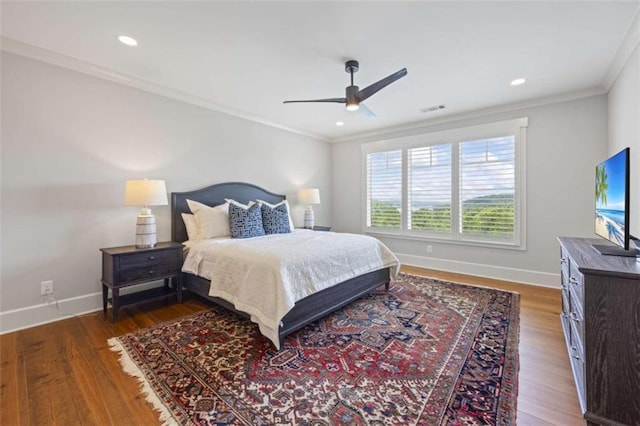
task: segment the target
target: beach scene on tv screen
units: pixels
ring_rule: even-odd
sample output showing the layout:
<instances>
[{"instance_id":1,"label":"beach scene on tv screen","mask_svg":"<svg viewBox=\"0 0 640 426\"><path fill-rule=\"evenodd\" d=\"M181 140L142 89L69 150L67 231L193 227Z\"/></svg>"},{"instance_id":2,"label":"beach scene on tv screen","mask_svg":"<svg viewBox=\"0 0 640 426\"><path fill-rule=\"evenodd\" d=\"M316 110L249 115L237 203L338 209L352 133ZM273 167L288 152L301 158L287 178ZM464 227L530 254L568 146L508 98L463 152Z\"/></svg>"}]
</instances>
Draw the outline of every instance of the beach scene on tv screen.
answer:
<instances>
[{"instance_id":1,"label":"beach scene on tv screen","mask_svg":"<svg viewBox=\"0 0 640 426\"><path fill-rule=\"evenodd\" d=\"M625 152L621 152L596 167L596 209L595 232L601 236L620 246L624 246L625 224L625 191L626 157Z\"/></svg>"}]
</instances>

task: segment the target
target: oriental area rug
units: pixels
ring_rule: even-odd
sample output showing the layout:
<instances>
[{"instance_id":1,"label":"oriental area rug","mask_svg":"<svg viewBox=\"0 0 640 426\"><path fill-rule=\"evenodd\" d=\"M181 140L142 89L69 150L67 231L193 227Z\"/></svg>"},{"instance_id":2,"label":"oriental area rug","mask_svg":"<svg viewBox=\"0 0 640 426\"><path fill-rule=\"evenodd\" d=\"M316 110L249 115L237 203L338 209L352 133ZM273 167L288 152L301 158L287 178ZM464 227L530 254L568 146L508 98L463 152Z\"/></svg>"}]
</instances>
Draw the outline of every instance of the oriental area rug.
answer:
<instances>
[{"instance_id":1,"label":"oriental area rug","mask_svg":"<svg viewBox=\"0 0 640 426\"><path fill-rule=\"evenodd\" d=\"M119 352L124 370L139 379L146 397L160 413L160 420L167 425L274 425L514 425L516 415L519 326L519 296L515 293L451 283L402 273L387 291L381 288L289 336L280 350L260 334L256 325L222 308L217 308L108 340L113 350Z\"/></svg>"}]
</instances>

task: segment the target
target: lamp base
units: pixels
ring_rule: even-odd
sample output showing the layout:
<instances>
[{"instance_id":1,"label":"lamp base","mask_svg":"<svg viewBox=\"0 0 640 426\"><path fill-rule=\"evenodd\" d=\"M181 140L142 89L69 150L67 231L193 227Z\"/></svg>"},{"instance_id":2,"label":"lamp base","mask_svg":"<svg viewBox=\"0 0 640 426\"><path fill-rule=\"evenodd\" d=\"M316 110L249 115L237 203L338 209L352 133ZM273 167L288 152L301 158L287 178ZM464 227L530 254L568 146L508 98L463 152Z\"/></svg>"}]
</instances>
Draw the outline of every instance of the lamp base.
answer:
<instances>
[{"instance_id":1,"label":"lamp base","mask_svg":"<svg viewBox=\"0 0 640 426\"><path fill-rule=\"evenodd\" d=\"M148 208L146 213L144 210L137 218L136 227L136 248L152 248L157 244L156 225L155 217Z\"/></svg>"},{"instance_id":2,"label":"lamp base","mask_svg":"<svg viewBox=\"0 0 640 426\"><path fill-rule=\"evenodd\" d=\"M311 206L307 206L305 210L304 223L304 228L309 229L313 229L314 227L314 214L313 210Z\"/></svg>"}]
</instances>

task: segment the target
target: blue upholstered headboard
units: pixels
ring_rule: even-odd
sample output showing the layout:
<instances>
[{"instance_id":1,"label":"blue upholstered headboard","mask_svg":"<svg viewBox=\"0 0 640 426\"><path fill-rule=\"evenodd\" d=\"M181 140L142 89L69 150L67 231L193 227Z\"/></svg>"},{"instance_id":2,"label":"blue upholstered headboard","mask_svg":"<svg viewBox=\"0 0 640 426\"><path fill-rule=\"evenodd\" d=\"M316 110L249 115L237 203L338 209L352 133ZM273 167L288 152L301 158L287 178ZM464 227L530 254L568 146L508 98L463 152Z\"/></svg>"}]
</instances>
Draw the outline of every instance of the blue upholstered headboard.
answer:
<instances>
[{"instance_id":1,"label":"blue upholstered headboard","mask_svg":"<svg viewBox=\"0 0 640 426\"><path fill-rule=\"evenodd\" d=\"M230 182L226 183L215 184L201 189L187 192L171 192L171 233L172 241L179 242L183 242L187 240L187 236L186 229L181 214L184 213L191 213L187 205L186 200L188 199L202 203L206 205L213 206L225 203L225 198L229 198L245 204L250 201L259 199L274 204L286 199L286 195L276 194L268 191L255 185L241 182Z\"/></svg>"}]
</instances>

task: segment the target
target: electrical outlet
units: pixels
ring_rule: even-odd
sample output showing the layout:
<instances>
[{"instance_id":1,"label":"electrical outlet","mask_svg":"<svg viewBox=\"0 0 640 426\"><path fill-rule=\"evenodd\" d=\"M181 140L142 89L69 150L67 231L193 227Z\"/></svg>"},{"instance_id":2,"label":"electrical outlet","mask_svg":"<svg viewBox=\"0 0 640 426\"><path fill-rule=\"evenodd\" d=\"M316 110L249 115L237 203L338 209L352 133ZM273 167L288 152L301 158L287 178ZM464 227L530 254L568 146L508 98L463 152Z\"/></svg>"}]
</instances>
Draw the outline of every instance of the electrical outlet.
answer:
<instances>
[{"instance_id":1,"label":"electrical outlet","mask_svg":"<svg viewBox=\"0 0 640 426\"><path fill-rule=\"evenodd\" d=\"M53 293L54 291L53 280L49 280L41 282L41 295L48 295Z\"/></svg>"},{"instance_id":2,"label":"electrical outlet","mask_svg":"<svg viewBox=\"0 0 640 426\"><path fill-rule=\"evenodd\" d=\"M432 245L427 245L427 253L431 253L433 252L433 248Z\"/></svg>"}]
</instances>

